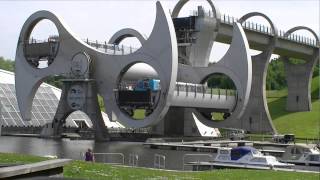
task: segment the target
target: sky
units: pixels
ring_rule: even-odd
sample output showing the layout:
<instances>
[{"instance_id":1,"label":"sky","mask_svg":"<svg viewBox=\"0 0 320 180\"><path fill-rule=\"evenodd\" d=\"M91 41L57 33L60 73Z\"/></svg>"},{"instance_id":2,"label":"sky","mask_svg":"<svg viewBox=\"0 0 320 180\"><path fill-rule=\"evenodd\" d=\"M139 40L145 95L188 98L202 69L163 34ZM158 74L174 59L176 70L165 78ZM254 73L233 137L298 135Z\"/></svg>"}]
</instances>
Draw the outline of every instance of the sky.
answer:
<instances>
[{"instance_id":1,"label":"sky","mask_svg":"<svg viewBox=\"0 0 320 180\"><path fill-rule=\"evenodd\" d=\"M96 1L78 1L74 0L64 1L56 1L52 0L44 1L0 1L0 55L7 59L14 60L15 56L16 46L22 25L31 14L40 10L48 10L62 17L73 32L83 39L89 38L91 40L107 41L114 33L123 28L133 28L144 34L148 37L152 30L155 19L156 7L155 0L116 0ZM319 0L270 0L266 1L260 0L255 1L251 0L244 1L238 0L216 0L215 3L221 13L230 15L239 18L245 14L250 12L257 11L265 14L274 22L278 29L287 30L296 26L305 26L309 27L319 34L319 11L320 5ZM32 34L38 38L45 39L51 34L55 32L54 26L48 22L43 21L38 24ZM182 10L179 16L188 16L192 10L196 10L199 4L209 11L210 7L205 0L190 0ZM222 57L227 50L228 46L219 43L215 43L213 48L211 61L217 61ZM178 1L176 0L165 0L160 2L162 3L166 11L172 10L174 6ZM138 40L130 39L124 41L123 44L128 45L139 46ZM259 17L255 17L248 20L268 25L267 21ZM299 31L296 33L313 38L311 34L305 31Z\"/></svg>"}]
</instances>

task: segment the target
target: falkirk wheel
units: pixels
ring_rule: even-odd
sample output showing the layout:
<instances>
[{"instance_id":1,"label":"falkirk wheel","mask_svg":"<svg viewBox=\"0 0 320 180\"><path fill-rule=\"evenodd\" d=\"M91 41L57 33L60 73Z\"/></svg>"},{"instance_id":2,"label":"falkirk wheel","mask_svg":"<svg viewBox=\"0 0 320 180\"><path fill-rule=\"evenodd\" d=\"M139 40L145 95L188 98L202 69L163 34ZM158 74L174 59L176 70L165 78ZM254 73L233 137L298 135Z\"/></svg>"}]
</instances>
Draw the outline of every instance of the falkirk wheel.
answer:
<instances>
[{"instance_id":1,"label":"falkirk wheel","mask_svg":"<svg viewBox=\"0 0 320 180\"><path fill-rule=\"evenodd\" d=\"M171 15L164 10L160 2L156 2L156 18L153 29L149 37L145 37L135 30L129 28L121 30L114 34L107 43L103 44L84 42L69 29L58 16L48 11L39 11L31 15L24 24L21 31L17 47L15 63L15 74L17 99L22 118L30 121L32 102L39 85L49 76L58 75L63 77L63 84L62 93L55 116L52 123L52 131L50 135L60 137L66 117L75 111L80 110L87 114L92 121L96 140L108 140L108 134L101 113L98 102L98 95L102 96L106 109L106 113L111 121L118 121L126 127L133 128L152 127L152 131L157 134L168 135L198 136L195 121L199 121L210 127L240 128L252 132L272 133L276 132L271 120L266 102L265 83L267 66L277 41L277 29L268 17L260 13L249 13L231 24L232 32L232 38L229 49L219 62L213 64L209 64L211 50L221 25L220 13L212 1L208 0L213 14L208 16L201 7L198 7L198 16L187 19L178 18L179 12L189 0L180 0L173 10ZM251 16L261 16L267 19L272 28L272 37L262 54L250 57L249 46L246 34L241 24ZM46 42L38 43L30 42L30 34L37 23L44 19L52 21L57 28L59 36L50 39ZM206 81L211 74L223 74L229 77L234 83L235 91L231 94L227 92L217 92L207 86ZM142 45L139 49L129 49L119 46L120 41L128 37L136 37ZM225 120L220 122L211 120L210 112L225 112ZM138 121L134 119L135 109L144 108L144 117ZM142 68L131 69L134 64L145 63L155 71L149 71ZM46 68L39 68L39 63L44 60L48 63ZM136 79L137 75L145 75L146 79ZM193 27L188 23L193 21Z\"/></svg>"}]
</instances>

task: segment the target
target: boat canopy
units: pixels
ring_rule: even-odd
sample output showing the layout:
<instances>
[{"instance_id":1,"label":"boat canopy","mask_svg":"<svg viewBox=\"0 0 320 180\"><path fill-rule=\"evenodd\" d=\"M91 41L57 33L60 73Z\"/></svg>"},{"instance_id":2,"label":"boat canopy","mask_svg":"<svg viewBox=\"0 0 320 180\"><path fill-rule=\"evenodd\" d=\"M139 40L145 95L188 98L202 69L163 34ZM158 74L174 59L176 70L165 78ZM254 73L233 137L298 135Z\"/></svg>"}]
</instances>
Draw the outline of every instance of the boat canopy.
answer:
<instances>
[{"instance_id":1,"label":"boat canopy","mask_svg":"<svg viewBox=\"0 0 320 180\"><path fill-rule=\"evenodd\" d=\"M231 160L237 160L241 158L247 154L251 152L255 154L257 150L255 148L247 146L240 146L242 147L238 147L231 149Z\"/></svg>"}]
</instances>

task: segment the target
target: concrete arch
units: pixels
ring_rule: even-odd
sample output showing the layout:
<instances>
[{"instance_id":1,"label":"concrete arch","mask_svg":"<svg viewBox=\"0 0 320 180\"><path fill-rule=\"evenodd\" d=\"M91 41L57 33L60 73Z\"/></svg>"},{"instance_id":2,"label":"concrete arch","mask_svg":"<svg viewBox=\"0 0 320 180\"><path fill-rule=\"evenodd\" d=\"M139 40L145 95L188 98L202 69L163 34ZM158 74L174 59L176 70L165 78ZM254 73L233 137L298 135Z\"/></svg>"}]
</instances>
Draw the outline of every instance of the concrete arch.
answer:
<instances>
[{"instance_id":1,"label":"concrete arch","mask_svg":"<svg viewBox=\"0 0 320 180\"><path fill-rule=\"evenodd\" d=\"M184 6L189 0L180 0L175 6L173 10L171 15L173 19L174 18L177 18L181 10ZM219 23L221 17L220 13L218 9L215 5L212 0L207 0L207 1L209 4L213 13L213 14L218 21Z\"/></svg>"},{"instance_id":2,"label":"concrete arch","mask_svg":"<svg viewBox=\"0 0 320 180\"><path fill-rule=\"evenodd\" d=\"M304 30L308 31L313 34L316 40L316 45L319 45L320 44L319 42L319 38L318 36L311 28L303 26L297 26L295 27L294 27L288 30L284 35L284 37L288 37L288 36L296 31L300 30Z\"/></svg>"},{"instance_id":3,"label":"concrete arch","mask_svg":"<svg viewBox=\"0 0 320 180\"><path fill-rule=\"evenodd\" d=\"M268 107L266 96L266 80L268 65L273 51L278 38L278 31L275 25L268 16L262 13L258 12L253 12L246 14L239 19L239 23L243 23L248 19L255 16L259 16L265 18L271 26L272 31L274 35L269 41L269 43L267 47L264 51L257 55L252 56L252 81L250 95L248 104L246 108L245 112L241 118L243 121L243 125L248 131L253 132L275 133L276 130L272 122L272 119L269 112Z\"/></svg>"},{"instance_id":4,"label":"concrete arch","mask_svg":"<svg viewBox=\"0 0 320 180\"><path fill-rule=\"evenodd\" d=\"M248 13L242 16L238 21L238 22L242 24L245 21L250 18L255 16L259 16L265 18L269 23L275 36L279 36L278 35L277 29L275 25L270 18L266 15L262 13L258 12L251 12L249 13Z\"/></svg>"},{"instance_id":5,"label":"concrete arch","mask_svg":"<svg viewBox=\"0 0 320 180\"><path fill-rule=\"evenodd\" d=\"M129 28L125 28L120 30L113 35L108 42L109 44L113 44L117 45L121 43L120 42L126 38L130 37L134 37L138 39L138 40L142 45L146 40L147 38L140 33L134 29Z\"/></svg>"},{"instance_id":6,"label":"concrete arch","mask_svg":"<svg viewBox=\"0 0 320 180\"><path fill-rule=\"evenodd\" d=\"M274 48L276 41L278 37L278 32L277 28L271 19L266 15L262 13L258 12L251 12L249 13L244 15L237 21L241 24L247 20L248 19L255 16L259 16L265 18L268 22L270 24L274 37L273 35L272 41L269 42L268 49L269 50Z\"/></svg>"},{"instance_id":7,"label":"concrete arch","mask_svg":"<svg viewBox=\"0 0 320 180\"><path fill-rule=\"evenodd\" d=\"M319 49L315 50L311 59L303 59L307 62L303 64L293 64L289 62L289 57L285 56L281 57L283 59L284 63L286 78L287 83L288 87L288 93L286 106L286 110L294 112L299 111L309 111L312 109L311 96L311 84L313 71L312 70L316 64L316 63L319 58ZM311 29L307 27L303 26L298 26L290 29L283 36L287 38L287 37L294 32L298 30L304 30L308 31L313 34L316 40L316 45L319 46L319 38L315 32Z\"/></svg>"}]
</instances>

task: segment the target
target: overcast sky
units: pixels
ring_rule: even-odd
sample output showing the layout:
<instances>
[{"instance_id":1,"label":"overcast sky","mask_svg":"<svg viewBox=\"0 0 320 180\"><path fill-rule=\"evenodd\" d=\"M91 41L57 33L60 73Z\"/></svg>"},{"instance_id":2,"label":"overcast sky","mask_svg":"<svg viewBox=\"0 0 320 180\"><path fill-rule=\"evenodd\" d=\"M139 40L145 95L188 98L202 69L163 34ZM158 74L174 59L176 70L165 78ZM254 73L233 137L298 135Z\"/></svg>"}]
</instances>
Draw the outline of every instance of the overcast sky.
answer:
<instances>
[{"instance_id":1,"label":"overcast sky","mask_svg":"<svg viewBox=\"0 0 320 180\"><path fill-rule=\"evenodd\" d=\"M83 39L88 38L92 40L107 41L117 31L123 28L133 28L148 36L152 30L155 17L155 0L132 0L130 1L119 0L115 1L0 1L0 56L14 60L18 37L22 26L26 19L33 13L39 10L48 10L54 12L64 19L73 32ZM247 13L255 11L261 12L269 16L278 28L282 30L287 30L295 26L301 25L309 27L319 34L319 0L291 0L287 1L283 0L267 0L269 1L255 0L245 1L217 0L215 2L221 13L230 15L238 18ZM183 9L179 16L184 16L189 15L191 11L196 9L198 5L203 5L208 11L209 7L206 1L194 0L188 3ZM49 23L43 23L43 25L38 27L37 33L40 38L53 33L53 28L45 28ZM226 46L214 45L214 59L218 59L223 55L226 50ZM178 0L161 1L166 11L172 10ZM257 17L249 19L252 21L264 24L269 24L262 18ZM307 32L303 31L298 31L298 33L309 37L313 37ZM124 41L124 43L136 45L136 41L132 40Z\"/></svg>"}]
</instances>

